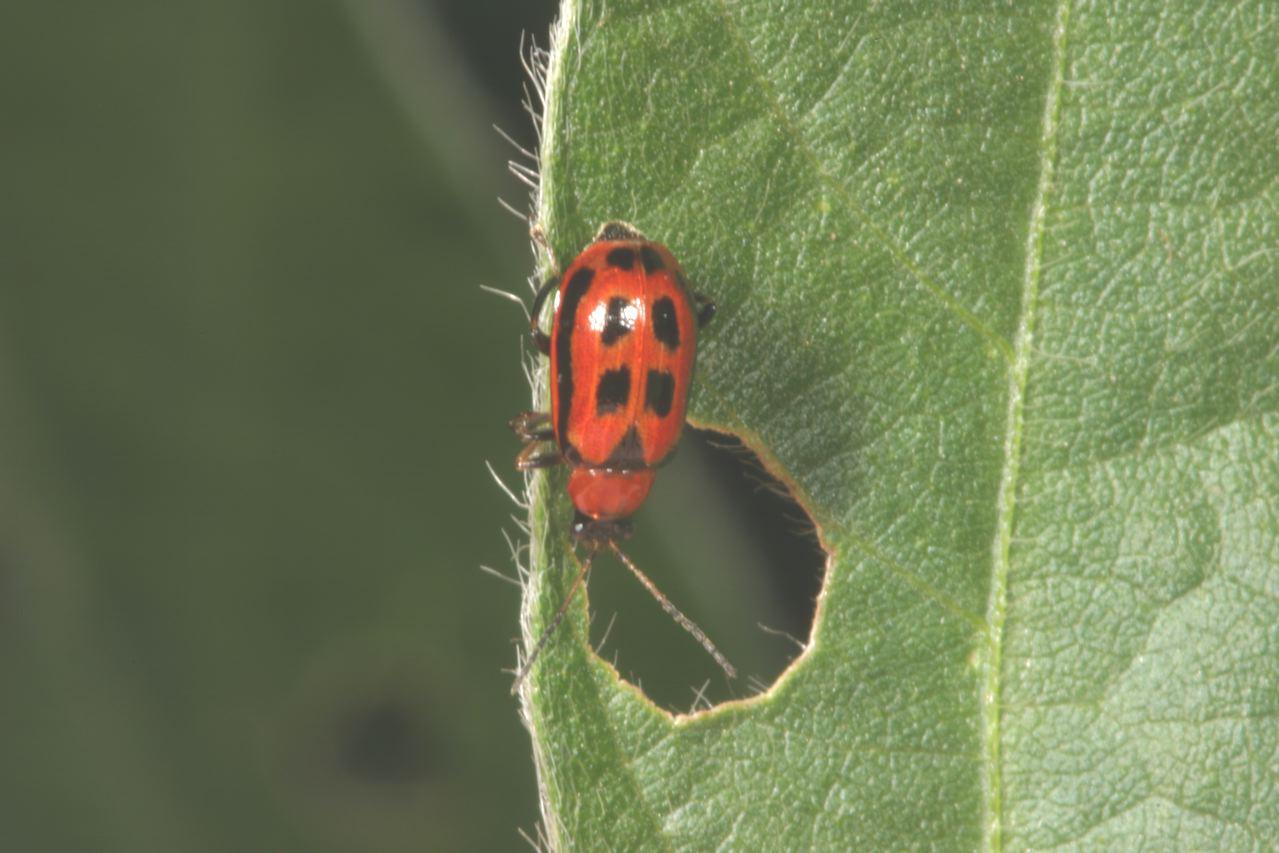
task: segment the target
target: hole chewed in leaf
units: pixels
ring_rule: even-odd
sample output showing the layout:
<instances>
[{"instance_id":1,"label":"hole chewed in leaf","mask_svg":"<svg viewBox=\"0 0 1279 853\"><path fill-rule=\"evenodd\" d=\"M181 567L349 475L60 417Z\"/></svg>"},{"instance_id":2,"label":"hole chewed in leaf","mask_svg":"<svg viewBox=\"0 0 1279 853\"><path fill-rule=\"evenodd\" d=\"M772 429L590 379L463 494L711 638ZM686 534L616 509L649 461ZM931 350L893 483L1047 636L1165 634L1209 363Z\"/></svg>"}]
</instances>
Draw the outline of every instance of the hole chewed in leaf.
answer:
<instances>
[{"instance_id":1,"label":"hole chewed in leaf","mask_svg":"<svg viewBox=\"0 0 1279 853\"><path fill-rule=\"evenodd\" d=\"M658 705L676 713L702 710L724 701L748 697L768 689L808 644L827 557L819 542L814 523L781 482L769 475L757 456L736 437L686 427L674 462L662 468L651 497L635 517L636 534L621 546L681 611L698 624L739 671L738 678L730 682L712 659L652 601L627 570L608 554L600 554L590 579L591 639L599 654Z\"/></svg>"}]
</instances>

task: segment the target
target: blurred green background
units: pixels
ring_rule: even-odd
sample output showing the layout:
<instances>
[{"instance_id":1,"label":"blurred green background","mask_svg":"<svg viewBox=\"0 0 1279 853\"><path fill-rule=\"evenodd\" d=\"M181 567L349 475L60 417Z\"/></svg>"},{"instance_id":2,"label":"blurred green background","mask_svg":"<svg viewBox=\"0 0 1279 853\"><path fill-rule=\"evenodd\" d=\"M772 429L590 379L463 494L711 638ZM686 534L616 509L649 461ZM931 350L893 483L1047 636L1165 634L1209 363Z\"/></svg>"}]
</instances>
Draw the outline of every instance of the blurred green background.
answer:
<instances>
[{"instance_id":1,"label":"blurred green background","mask_svg":"<svg viewBox=\"0 0 1279 853\"><path fill-rule=\"evenodd\" d=\"M513 507L483 469L488 459L507 481L517 444L504 422L528 401L518 307L480 292L481 282L524 294L531 263L525 226L498 207L497 194L524 208L526 191L503 168L514 152L489 127L495 122L532 148L532 125L521 109L520 31L546 36L552 2L173 2L20 4L0 14L3 107L0 324L0 849L32 851L126 851L519 849L537 821L534 769L503 668L513 665L519 591L478 571L482 563L513 574L503 528L514 536ZM666 591L739 662L765 682L796 652L790 642L758 630L758 620L800 634L813 589L809 578L785 601L756 563L778 562L753 526L737 527L721 496L754 491L691 452L664 474L634 551ZM667 705L686 708L715 669L620 570L613 566L591 579L596 640L619 612L605 650ZM714 685L714 696L742 695L743 686Z\"/></svg>"}]
</instances>

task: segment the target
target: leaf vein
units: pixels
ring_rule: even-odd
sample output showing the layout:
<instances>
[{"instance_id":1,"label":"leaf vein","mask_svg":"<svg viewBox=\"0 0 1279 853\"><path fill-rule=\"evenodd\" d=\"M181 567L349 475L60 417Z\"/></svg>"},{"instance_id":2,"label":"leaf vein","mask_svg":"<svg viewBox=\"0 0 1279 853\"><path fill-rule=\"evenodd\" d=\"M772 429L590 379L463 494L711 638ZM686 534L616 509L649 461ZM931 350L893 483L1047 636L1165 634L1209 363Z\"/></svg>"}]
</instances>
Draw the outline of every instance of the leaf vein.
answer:
<instances>
[{"instance_id":1,"label":"leaf vein","mask_svg":"<svg viewBox=\"0 0 1279 853\"><path fill-rule=\"evenodd\" d=\"M983 746L986 760L983 767L983 847L989 851L1003 849L1003 809L1001 737L1002 645L1006 613L1014 512L1020 463L1025 391L1033 352L1033 320L1042 268L1047 201L1053 185L1057 153L1057 131L1061 90L1065 76L1065 52L1069 5L1067 0L1059 0L1052 35L1052 50L1041 130L1039 175L1026 238L1026 256L1018 324L1013 343L1013 356L1010 368L1003 466L997 499L997 509L987 616L988 649L984 663L984 683L980 694Z\"/></svg>"}]
</instances>

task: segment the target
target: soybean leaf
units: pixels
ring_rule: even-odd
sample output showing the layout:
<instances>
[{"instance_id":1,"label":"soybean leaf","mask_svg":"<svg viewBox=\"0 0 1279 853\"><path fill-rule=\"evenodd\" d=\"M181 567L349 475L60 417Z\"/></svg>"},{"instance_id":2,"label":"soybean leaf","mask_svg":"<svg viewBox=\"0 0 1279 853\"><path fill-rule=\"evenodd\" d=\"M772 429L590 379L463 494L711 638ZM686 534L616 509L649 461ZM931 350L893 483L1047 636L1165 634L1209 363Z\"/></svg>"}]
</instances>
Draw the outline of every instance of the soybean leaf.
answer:
<instances>
[{"instance_id":1,"label":"soybean leaf","mask_svg":"<svg viewBox=\"0 0 1279 853\"><path fill-rule=\"evenodd\" d=\"M1279 835L1279 221L1279 29L1274 8L1258 2L913 3L585 0L565 4L549 64L539 216L559 257L571 256L605 219L626 218L673 249L694 281L708 283L722 310L702 344L693 419L743 435L802 498L832 556L814 638L804 658L768 694L691 717L670 717L626 684L583 643L583 606L535 670L524 695L552 839L565 843L705 849L1114 846L1265 848ZM532 570L525 637L546 625L573 575L562 476L534 480Z\"/></svg>"}]
</instances>

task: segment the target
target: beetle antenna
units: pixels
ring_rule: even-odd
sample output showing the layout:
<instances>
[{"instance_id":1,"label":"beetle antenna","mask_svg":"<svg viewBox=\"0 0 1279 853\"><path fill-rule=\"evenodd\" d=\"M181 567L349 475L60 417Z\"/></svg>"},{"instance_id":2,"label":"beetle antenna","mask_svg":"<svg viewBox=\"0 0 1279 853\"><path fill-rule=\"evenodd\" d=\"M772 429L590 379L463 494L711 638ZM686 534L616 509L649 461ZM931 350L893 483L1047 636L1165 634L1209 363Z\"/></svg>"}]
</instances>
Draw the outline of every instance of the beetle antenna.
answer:
<instances>
[{"instance_id":1,"label":"beetle antenna","mask_svg":"<svg viewBox=\"0 0 1279 853\"><path fill-rule=\"evenodd\" d=\"M570 604L577 591L589 573L596 551L593 547L587 555L578 574L552 622L544 631L519 669L511 689L511 695L516 695L524 680L531 670L533 664L551 637L564 619Z\"/></svg>"},{"instance_id":2,"label":"beetle antenna","mask_svg":"<svg viewBox=\"0 0 1279 853\"><path fill-rule=\"evenodd\" d=\"M736 678L737 671L713 643L701 628L684 615L632 561L618 546L615 542L609 541L609 547L646 588L659 603L669 616L694 637L715 660L729 678Z\"/></svg>"}]
</instances>

